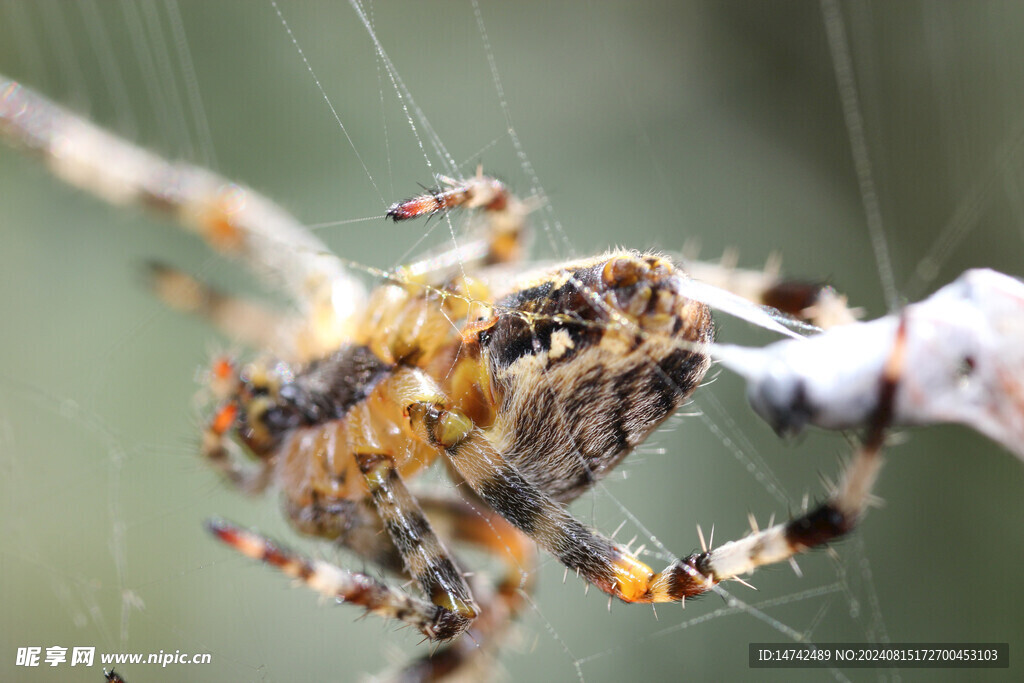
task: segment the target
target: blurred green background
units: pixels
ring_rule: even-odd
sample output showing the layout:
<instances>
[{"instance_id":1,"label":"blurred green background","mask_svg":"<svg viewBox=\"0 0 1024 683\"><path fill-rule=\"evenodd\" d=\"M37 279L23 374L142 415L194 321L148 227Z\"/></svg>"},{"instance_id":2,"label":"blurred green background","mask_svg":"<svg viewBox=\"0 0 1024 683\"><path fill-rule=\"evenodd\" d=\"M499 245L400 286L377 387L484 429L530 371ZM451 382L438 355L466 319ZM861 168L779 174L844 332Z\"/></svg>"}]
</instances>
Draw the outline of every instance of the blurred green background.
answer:
<instances>
[{"instance_id":1,"label":"blurred green background","mask_svg":"<svg viewBox=\"0 0 1024 683\"><path fill-rule=\"evenodd\" d=\"M56 183L36 164L0 147L0 605L0 679L99 681L99 669L18 669L13 664L17 646L92 645L101 651L210 651L214 664L201 667L123 667L128 681L353 680L422 651L416 635L332 606L213 543L201 529L203 518L223 515L330 558L332 549L301 544L288 532L273 498L250 502L225 489L198 460L194 397L198 370L224 343L200 323L163 310L141 287L139 264L157 257L237 291L258 291L238 268L224 267L190 237L137 211L119 211ZM481 0L480 9L517 137L551 202L536 239L539 257L594 253L610 245L675 250L698 238L708 258L738 247L742 265L756 266L775 250L793 275L830 279L873 315L885 313L885 300L868 237L820 7L810 2L497 3ZM274 197L308 224L380 216L386 204L433 180L427 163L365 28L343 2L278 3L373 179L364 171L270 4L261 2L110 3L1 0L0 69L164 155L206 163ZM877 491L886 502L832 558L821 552L801 560L803 579L782 566L753 576L758 592L730 583L729 592L759 610L734 610L716 595L679 608L611 607L546 559L535 603L501 661L513 680L895 679L890 671L753 671L747 668L747 643L803 636L819 641L1009 641L1013 659L1024 644L1021 580L1024 473L1018 459L959 427L914 431L891 454ZM942 258L933 287L976 265L1024 274L1021 132L1024 127L1024 7L1018 3L842 3L897 284L905 294L913 271L955 215L969 228ZM708 415L675 418L598 490L575 504L577 514L611 532L629 511L674 554L697 547L696 521L722 540L745 532L748 511L762 520L821 492L818 473L833 475L846 442L818 433L786 444L750 416L739 382L723 373L689 411ZM466 175L480 162L526 195L533 184L513 145L471 3L392 2L366 6L377 35L413 97ZM428 243L444 244L443 222L418 246L424 227L369 220L320 231L334 250L360 263L387 268ZM192 72L213 143L206 144L189 94ZM958 680L956 671L903 670L902 680ZM726 321L719 338L746 342L768 338ZM1019 665L990 679L1019 678Z\"/></svg>"}]
</instances>

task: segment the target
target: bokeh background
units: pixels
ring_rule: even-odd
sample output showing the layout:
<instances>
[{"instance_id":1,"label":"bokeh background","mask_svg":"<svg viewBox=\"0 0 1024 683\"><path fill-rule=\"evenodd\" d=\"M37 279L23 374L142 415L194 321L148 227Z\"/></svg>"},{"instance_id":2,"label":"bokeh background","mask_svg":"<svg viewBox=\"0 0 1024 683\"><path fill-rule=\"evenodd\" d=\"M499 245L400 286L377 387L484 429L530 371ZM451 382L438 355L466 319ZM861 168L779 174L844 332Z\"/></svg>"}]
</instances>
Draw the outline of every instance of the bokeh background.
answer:
<instances>
[{"instance_id":1,"label":"bokeh background","mask_svg":"<svg viewBox=\"0 0 1024 683\"><path fill-rule=\"evenodd\" d=\"M92 645L102 652L212 652L212 666L123 668L129 681L355 680L422 650L417 637L318 601L283 578L221 548L202 531L202 519L221 514L332 559L334 550L299 542L285 526L273 497L251 502L225 489L196 457L195 377L222 340L200 323L163 310L142 287L138 266L155 256L240 292L260 291L237 267L224 267L188 235L137 211L116 210L55 182L34 162L0 148L0 679L99 681L99 669L26 670L13 666L17 646ZM796 276L829 279L875 316L887 309L868 235L821 10L814 2L481 2L479 7L508 108L503 110L472 3L375 3L366 7L377 36L418 105L467 175L480 162L525 194L534 185L507 133L510 121L551 203L539 216L537 255L589 254L613 245L678 251L695 238L708 258L737 247L742 265L756 267L773 251ZM310 224L371 217L433 178L389 78L354 10L340 2L280 2L279 6L373 178L371 183L270 3L261 2L110 3L4 0L0 2L0 69L160 153L205 163L268 194ZM803 637L824 641L1009 641L1013 658L1024 643L1021 577L1024 474L1021 462L976 434L951 427L914 431L892 450L877 491L886 502L832 558L821 552L801 560L803 579L784 567L755 574L756 592L732 583L728 592L759 610L734 609L719 596L674 608L613 607L545 560L535 604L501 662L512 680L896 679L888 670L754 671L747 668L747 643ZM1024 8L1019 3L841 2L897 285L908 296L912 273L952 220L967 227L942 256L932 288L977 265L1024 274L1021 136L1024 129ZM690 411L707 415L676 418L574 511L610 532L629 511L674 554L697 547L696 521L723 539L744 533L748 511L762 520L821 492L820 472L832 476L848 446L840 437L816 434L785 444L750 416L739 382L723 373ZM332 248L359 263L389 268L424 237L423 224L396 227L378 218L319 231ZM725 321L719 338L755 342L768 337ZM956 680L956 671L903 670L902 680ZM190 95L194 85L210 130L207 138ZM440 220L422 245L445 242Z\"/></svg>"}]
</instances>

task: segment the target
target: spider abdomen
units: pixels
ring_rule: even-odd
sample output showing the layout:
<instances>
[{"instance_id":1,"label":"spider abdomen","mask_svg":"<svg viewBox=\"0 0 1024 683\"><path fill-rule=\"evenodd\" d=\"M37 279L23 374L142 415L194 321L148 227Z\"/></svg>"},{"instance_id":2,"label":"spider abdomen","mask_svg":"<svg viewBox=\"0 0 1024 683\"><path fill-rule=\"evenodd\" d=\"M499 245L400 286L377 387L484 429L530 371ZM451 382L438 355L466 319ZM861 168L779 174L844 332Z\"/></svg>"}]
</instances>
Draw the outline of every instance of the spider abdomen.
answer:
<instances>
[{"instance_id":1,"label":"spider abdomen","mask_svg":"<svg viewBox=\"0 0 1024 683\"><path fill-rule=\"evenodd\" d=\"M693 346L711 341L713 327L708 307L681 296L681 285L687 276L661 256L620 252L574 263L507 296L495 304L496 320L480 334L481 355L488 368L498 409L488 436L528 479L558 500L574 499L614 467L685 401L702 379L709 365L708 357Z\"/></svg>"}]
</instances>

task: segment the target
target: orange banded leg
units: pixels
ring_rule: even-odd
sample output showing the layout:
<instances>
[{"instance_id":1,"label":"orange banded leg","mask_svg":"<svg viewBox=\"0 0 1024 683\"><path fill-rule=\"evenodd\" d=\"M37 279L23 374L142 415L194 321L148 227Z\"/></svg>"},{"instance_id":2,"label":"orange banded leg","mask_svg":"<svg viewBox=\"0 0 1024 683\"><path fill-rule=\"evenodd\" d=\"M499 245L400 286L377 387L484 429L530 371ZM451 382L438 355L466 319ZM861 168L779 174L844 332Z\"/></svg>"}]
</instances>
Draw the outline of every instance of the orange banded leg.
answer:
<instances>
[{"instance_id":1,"label":"orange banded leg","mask_svg":"<svg viewBox=\"0 0 1024 683\"><path fill-rule=\"evenodd\" d=\"M483 173L482 167L478 167L475 175L466 179L455 179L438 175L441 186L433 188L424 188L426 193L392 204L386 211L386 217L398 222L425 216L429 217L456 209L479 210L487 217L487 233L478 254L462 253L472 261L479 261L486 265L517 262L522 258L527 238L526 218L539 204L535 197L524 201L515 196L504 183Z\"/></svg>"},{"instance_id":2,"label":"orange banded leg","mask_svg":"<svg viewBox=\"0 0 1024 683\"><path fill-rule=\"evenodd\" d=\"M209 520L206 526L217 538L246 556L274 566L286 575L299 580L313 590L341 602L360 606L370 613L386 618L400 621L414 627L431 640L444 640L452 637L465 627L463 617L440 606L404 592L366 574L345 570L325 561L312 560L278 545L261 535L242 529L222 520Z\"/></svg>"},{"instance_id":3,"label":"orange banded leg","mask_svg":"<svg viewBox=\"0 0 1024 683\"><path fill-rule=\"evenodd\" d=\"M751 571L756 567L785 560L795 554L839 538L853 528L865 508L881 462L880 451L884 429L891 414L892 391L888 397L883 395L876 428L867 445L852 460L838 492L821 507L794 520L712 550L693 554L656 573L627 550L577 521L566 508L526 479L461 412L434 405L410 406L413 425L425 439L445 452L453 466L476 493L496 511L590 583L625 602L679 602L712 589L720 581Z\"/></svg>"},{"instance_id":4,"label":"orange banded leg","mask_svg":"<svg viewBox=\"0 0 1024 683\"><path fill-rule=\"evenodd\" d=\"M852 530L861 519L871 499L871 491L883 462L881 452L887 430L892 421L894 401L898 383L903 371L906 339L905 318L899 325L878 389L878 400L863 444L849 463L837 488L825 502L805 514L743 538L686 558L662 572L654 582L661 593L686 596L690 587L704 578L715 583L753 571L757 567L786 560L801 552L830 543Z\"/></svg>"},{"instance_id":5,"label":"orange banded leg","mask_svg":"<svg viewBox=\"0 0 1024 683\"><path fill-rule=\"evenodd\" d=\"M456 470L482 499L503 517L551 553L562 563L602 590L625 601L639 601L643 596L643 589L638 587L652 574L651 570L637 560L627 551L584 525L573 517L563 505L555 501L521 474L464 415L455 410L447 410L435 405L411 412L428 441L444 451Z\"/></svg>"},{"instance_id":6,"label":"orange banded leg","mask_svg":"<svg viewBox=\"0 0 1024 683\"><path fill-rule=\"evenodd\" d=\"M737 268L737 255L730 251L723 254L719 262L699 261L688 257L684 265L685 269L693 278L733 293L755 303L771 307L791 316L805 321L824 329L854 322L863 315L862 309L850 308L846 296L838 292L826 283L782 278L780 271L780 259L770 257L762 270L752 270Z\"/></svg>"},{"instance_id":7,"label":"orange banded leg","mask_svg":"<svg viewBox=\"0 0 1024 683\"><path fill-rule=\"evenodd\" d=\"M0 139L42 160L57 178L113 205L138 205L165 215L201 237L211 248L239 259L270 286L286 292L311 324L307 332L311 353L332 349L351 332L349 318L365 298L364 287L313 233L277 204L251 190L201 167L166 160L87 121L19 83L0 75Z\"/></svg>"},{"instance_id":8,"label":"orange banded leg","mask_svg":"<svg viewBox=\"0 0 1024 683\"><path fill-rule=\"evenodd\" d=\"M248 347L269 350L276 356L289 356L291 349L280 348L286 331L294 327L294 321L286 314L245 299L224 293L184 272L166 264L154 261L147 264L146 269L147 282L158 299L170 308L180 312L196 316L208 322L227 337Z\"/></svg>"},{"instance_id":9,"label":"orange banded leg","mask_svg":"<svg viewBox=\"0 0 1024 683\"><path fill-rule=\"evenodd\" d=\"M450 554L435 534L428 520L396 470L393 459L386 454L355 454L356 460L367 484L371 498L389 536L403 558L408 572L415 578L432 602L451 614L448 631L437 637L443 639L454 637L466 629L479 612L462 573L455 564Z\"/></svg>"}]
</instances>

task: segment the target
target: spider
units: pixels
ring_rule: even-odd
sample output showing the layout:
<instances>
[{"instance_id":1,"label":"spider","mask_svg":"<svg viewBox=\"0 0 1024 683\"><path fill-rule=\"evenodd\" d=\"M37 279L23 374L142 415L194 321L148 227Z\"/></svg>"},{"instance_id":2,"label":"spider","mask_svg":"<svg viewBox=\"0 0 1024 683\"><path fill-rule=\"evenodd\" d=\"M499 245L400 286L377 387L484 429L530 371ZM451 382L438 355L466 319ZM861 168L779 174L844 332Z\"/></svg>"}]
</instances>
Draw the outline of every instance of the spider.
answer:
<instances>
[{"instance_id":1,"label":"spider","mask_svg":"<svg viewBox=\"0 0 1024 683\"><path fill-rule=\"evenodd\" d=\"M462 285L457 277L453 282L456 289L456 294L446 290L449 284L443 282L435 287L442 293L437 296L455 303L461 301L464 303L470 303L478 301L485 301L495 294L490 292L490 296L486 297L476 294L468 294L457 289ZM224 371L219 375L226 378L228 384L239 381L235 378L237 371L241 373L242 379L246 379L246 373L244 369L240 368L236 370L229 361L225 366L215 370ZM260 332L271 329L270 326L255 325L254 327L256 332L254 344L258 347L265 348L272 348L272 346L277 340L268 339L260 336ZM479 587L473 586L471 581L471 586L474 590L474 594L484 591L488 588L484 585ZM267 364L266 370L275 371L279 369L275 364ZM169 282L174 279L169 278L164 281L158 273L157 280L162 282ZM288 353L287 349L279 349L283 356L287 357ZM193 288L193 292L204 292L203 288ZM403 275L399 282L410 279ZM222 396L226 398L230 395L230 391ZM467 259L455 258L455 262ZM421 508L427 503L421 500ZM728 494L723 494L723 498L729 498ZM519 584L523 583L520 577ZM168 299L174 300L170 296ZM250 375L250 377L255 377L255 375ZM225 300L220 299L221 303ZM462 485L463 489L467 486ZM480 597L477 595L478 601ZM251 317L249 319L256 319ZM210 374L217 374L212 372Z\"/></svg>"},{"instance_id":2,"label":"spider","mask_svg":"<svg viewBox=\"0 0 1024 683\"><path fill-rule=\"evenodd\" d=\"M370 575L305 558L260 535L219 519L208 523L213 535L247 556L264 561L325 595L415 628L431 641L456 641L408 668L405 675L429 680L470 667L524 605L535 543L588 583L627 603L682 602L761 565L777 562L840 537L852 528L863 510L876 470L899 360L883 390L870 443L832 500L789 522L714 549L707 546L657 572L639 560L637 554L577 520L565 506L600 480L688 399L708 369L713 326L709 307L682 294L687 275L664 255L616 250L505 281L506 271L522 251L516 241L524 232L525 204L502 189L494 201L496 181L479 175L444 192L472 206L474 192L484 192L485 230L479 245L403 268L371 292L347 339L297 363L266 359L235 370L230 362L219 361L214 372L221 402L204 435L204 456L241 489L257 493L273 482L282 490L286 515L298 531L337 542L378 567L416 580L424 598L396 589ZM492 595L474 591L435 526L447 529L447 540L470 543L500 555L508 569ZM443 462L461 492L461 499L416 498L404 483L437 459ZM439 190L395 204L387 215L398 220L436 211ZM231 432L260 465L245 472L229 451ZM193 282L204 293L196 310L216 319L224 298ZM157 274L158 283L181 276L167 272ZM434 265L456 261L460 272Z\"/></svg>"},{"instance_id":3,"label":"spider","mask_svg":"<svg viewBox=\"0 0 1024 683\"><path fill-rule=\"evenodd\" d=\"M536 544L589 584L626 603L683 602L758 567L828 543L850 531L864 510L878 465L883 432L891 421L893 388L900 372L899 344L894 349L867 442L832 497L807 513L743 539L681 557L658 572L640 561L639 554L576 519L565 506L592 487L685 402L706 374L714 329L709 306L687 296L688 275L665 255L618 250L519 274L530 204L513 196L503 184L482 174L394 205L387 214L397 221L464 205L481 210L476 240L388 273L369 295L288 216L252 191L193 166L167 163L77 118L15 82L0 82L0 124L9 139L46 159L55 174L112 201L133 201L176 217L202 235L210 245L270 274L291 292L304 315L294 318L224 294L167 266L151 268L152 286L166 303L207 318L226 333L268 351L267 355L243 366L220 358L210 372L210 393L218 404L203 434L202 454L234 487L256 494L272 485L281 491L285 514L298 532L331 540L387 571L416 580L422 597L361 573L305 558L261 536L219 519L208 523L213 535L248 556L265 561L324 595L408 625L445 647L409 667L407 674L430 679L474 666L523 606ZM453 540L499 554L508 571L493 589L470 582L446 544ZM461 497L415 497L405 483L438 459L447 467ZM257 464L249 470L232 447L237 442ZM795 312L817 310L804 294ZM793 290L785 283L763 288L768 292ZM118 173L103 171L113 156Z\"/></svg>"}]
</instances>

